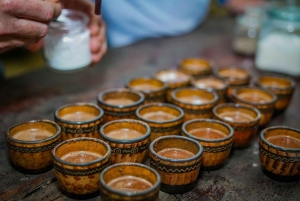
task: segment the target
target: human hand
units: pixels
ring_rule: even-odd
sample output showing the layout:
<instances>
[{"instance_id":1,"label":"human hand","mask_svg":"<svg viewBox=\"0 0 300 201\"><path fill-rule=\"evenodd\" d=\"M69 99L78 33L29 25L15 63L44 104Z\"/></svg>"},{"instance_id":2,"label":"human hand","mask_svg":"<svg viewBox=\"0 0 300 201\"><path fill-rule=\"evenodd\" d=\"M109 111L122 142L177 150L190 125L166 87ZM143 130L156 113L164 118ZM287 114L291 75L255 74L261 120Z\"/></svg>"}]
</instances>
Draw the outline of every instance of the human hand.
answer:
<instances>
[{"instance_id":1,"label":"human hand","mask_svg":"<svg viewBox=\"0 0 300 201\"><path fill-rule=\"evenodd\" d=\"M266 0L227 0L226 5L229 9L230 10L235 13L238 14L244 13L244 12L248 7L252 7L261 6L265 4L266 2Z\"/></svg>"},{"instance_id":2,"label":"human hand","mask_svg":"<svg viewBox=\"0 0 300 201\"><path fill-rule=\"evenodd\" d=\"M61 11L61 5L59 4L59 0L48 0L44 1L38 0L0 0L0 53L12 49L12 48L28 46L37 42L47 34L48 30L48 25L51 19L58 17Z\"/></svg>"},{"instance_id":3,"label":"human hand","mask_svg":"<svg viewBox=\"0 0 300 201\"><path fill-rule=\"evenodd\" d=\"M90 18L89 26L91 37L90 42L90 46L92 54L92 64L99 62L106 52L107 50L106 32L106 28L105 23L100 16L94 14L94 5L91 1L87 0L60 0L61 3L63 8L67 8L81 11L87 14Z\"/></svg>"}]
</instances>

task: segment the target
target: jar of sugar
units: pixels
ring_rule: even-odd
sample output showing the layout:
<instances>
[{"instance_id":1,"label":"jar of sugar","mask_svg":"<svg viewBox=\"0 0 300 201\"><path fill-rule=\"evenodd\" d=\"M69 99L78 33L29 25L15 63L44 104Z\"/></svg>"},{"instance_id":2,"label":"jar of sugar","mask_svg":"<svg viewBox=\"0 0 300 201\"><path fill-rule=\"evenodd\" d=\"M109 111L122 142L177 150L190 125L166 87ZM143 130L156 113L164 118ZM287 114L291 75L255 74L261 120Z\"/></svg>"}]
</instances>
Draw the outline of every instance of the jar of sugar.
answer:
<instances>
[{"instance_id":1,"label":"jar of sugar","mask_svg":"<svg viewBox=\"0 0 300 201\"><path fill-rule=\"evenodd\" d=\"M51 21L49 26L49 30L44 40L44 56L48 66L53 69L59 71L75 71L83 68L89 66L92 60L92 57L90 49L90 32L88 27L89 17L85 14L79 11L68 9L63 9L60 16L55 20Z\"/></svg>"},{"instance_id":2,"label":"jar of sugar","mask_svg":"<svg viewBox=\"0 0 300 201\"><path fill-rule=\"evenodd\" d=\"M295 76L300 76L300 7L294 6L273 7L273 8L268 10L268 19L261 30L260 34L259 39L255 61L257 68L268 71L278 72Z\"/></svg>"}]
</instances>

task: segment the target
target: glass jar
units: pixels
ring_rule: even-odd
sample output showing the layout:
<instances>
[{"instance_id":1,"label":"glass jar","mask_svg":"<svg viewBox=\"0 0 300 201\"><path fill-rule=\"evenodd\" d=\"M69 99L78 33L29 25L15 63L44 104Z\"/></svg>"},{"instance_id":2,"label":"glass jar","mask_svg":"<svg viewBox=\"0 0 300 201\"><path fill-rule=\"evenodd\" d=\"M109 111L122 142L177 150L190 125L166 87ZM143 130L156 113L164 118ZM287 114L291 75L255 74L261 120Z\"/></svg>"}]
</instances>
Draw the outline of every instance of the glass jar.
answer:
<instances>
[{"instance_id":1,"label":"glass jar","mask_svg":"<svg viewBox=\"0 0 300 201\"><path fill-rule=\"evenodd\" d=\"M90 49L90 32L88 26L89 19L87 15L81 12L73 10L67 9L63 9L61 15L55 20L51 21L49 26L49 30L44 40L44 56L49 67L58 71L72 71L80 69L85 67L89 65L92 61L92 57Z\"/></svg>"},{"instance_id":2,"label":"glass jar","mask_svg":"<svg viewBox=\"0 0 300 201\"><path fill-rule=\"evenodd\" d=\"M240 54L248 56L252 56L255 54L257 46L258 36L262 23L265 18L265 16L264 11L262 7L251 7L246 10L245 14L241 15L239 15L236 19L236 23L233 31L234 35L232 43L232 48L234 52Z\"/></svg>"},{"instance_id":3,"label":"glass jar","mask_svg":"<svg viewBox=\"0 0 300 201\"><path fill-rule=\"evenodd\" d=\"M295 76L300 76L300 7L293 5L295 6L289 6L275 7L268 10L268 18L262 29L260 33L255 63L258 69L269 71L278 72Z\"/></svg>"}]
</instances>

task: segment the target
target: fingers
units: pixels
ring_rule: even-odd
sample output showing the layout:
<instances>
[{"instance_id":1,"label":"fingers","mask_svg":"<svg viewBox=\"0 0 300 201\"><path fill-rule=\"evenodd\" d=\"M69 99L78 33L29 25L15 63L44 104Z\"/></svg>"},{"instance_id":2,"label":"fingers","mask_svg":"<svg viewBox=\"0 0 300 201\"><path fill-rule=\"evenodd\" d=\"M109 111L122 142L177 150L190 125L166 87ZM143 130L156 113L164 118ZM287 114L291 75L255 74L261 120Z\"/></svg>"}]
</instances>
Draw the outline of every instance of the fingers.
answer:
<instances>
[{"instance_id":1,"label":"fingers","mask_svg":"<svg viewBox=\"0 0 300 201\"><path fill-rule=\"evenodd\" d=\"M38 42L29 46L28 49L32 52L33 52L37 51L43 47L44 41L43 40L39 40Z\"/></svg>"},{"instance_id":2,"label":"fingers","mask_svg":"<svg viewBox=\"0 0 300 201\"><path fill-rule=\"evenodd\" d=\"M21 0L23 1L9 1L12 2L8 5L5 5L14 9L13 10L13 11L16 17L30 19L42 22L48 22L52 19L58 17L61 12L61 7L60 3L54 3L58 1L56 0L49 0L45 1L37 0L29 0L25 1Z\"/></svg>"},{"instance_id":3,"label":"fingers","mask_svg":"<svg viewBox=\"0 0 300 201\"><path fill-rule=\"evenodd\" d=\"M97 16L95 16L95 17L91 19L90 27L91 37L90 44L92 55L93 64L99 62L100 60L105 54L107 50L106 33L106 28L105 24L103 20Z\"/></svg>"},{"instance_id":4,"label":"fingers","mask_svg":"<svg viewBox=\"0 0 300 201\"><path fill-rule=\"evenodd\" d=\"M38 42L37 41L33 39L29 39L16 37L6 36L2 36L4 37L0 37L0 53L7 51L14 48L27 46L28 44L32 44L36 42Z\"/></svg>"},{"instance_id":5,"label":"fingers","mask_svg":"<svg viewBox=\"0 0 300 201\"><path fill-rule=\"evenodd\" d=\"M94 64L99 62L106 53L107 51L107 43L105 43L107 42L103 43L100 49L101 50L96 53L92 54L92 65L94 65Z\"/></svg>"},{"instance_id":6,"label":"fingers","mask_svg":"<svg viewBox=\"0 0 300 201\"><path fill-rule=\"evenodd\" d=\"M25 38L30 39L34 39L37 41L42 38L47 34L49 28L47 24L45 23L38 22L24 19L19 19L15 21L14 20L13 25L10 31L10 35Z\"/></svg>"}]
</instances>

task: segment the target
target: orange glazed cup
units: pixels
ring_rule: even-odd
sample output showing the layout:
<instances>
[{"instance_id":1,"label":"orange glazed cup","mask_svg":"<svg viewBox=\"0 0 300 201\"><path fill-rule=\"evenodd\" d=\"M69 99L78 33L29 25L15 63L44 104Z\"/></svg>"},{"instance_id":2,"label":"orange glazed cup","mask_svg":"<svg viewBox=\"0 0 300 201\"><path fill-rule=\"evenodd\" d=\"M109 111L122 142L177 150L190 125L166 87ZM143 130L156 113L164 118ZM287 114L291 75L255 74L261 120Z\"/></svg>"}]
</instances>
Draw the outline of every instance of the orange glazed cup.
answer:
<instances>
[{"instance_id":1,"label":"orange glazed cup","mask_svg":"<svg viewBox=\"0 0 300 201\"><path fill-rule=\"evenodd\" d=\"M61 130L59 126L55 122L48 120L32 120L27 122L26 122L15 125L8 129L6 133L6 141L11 162L17 170L26 173L41 173L50 170L52 166L51 150L60 142L61 134Z\"/></svg>"},{"instance_id":2,"label":"orange glazed cup","mask_svg":"<svg viewBox=\"0 0 300 201\"><path fill-rule=\"evenodd\" d=\"M234 132L231 126L221 121L210 119L196 119L185 122L182 127L182 135L186 136L199 142L203 147L203 157L202 166L203 170L213 170L221 168L227 159L230 153L232 146L233 142L233 138Z\"/></svg>"},{"instance_id":3,"label":"orange glazed cup","mask_svg":"<svg viewBox=\"0 0 300 201\"><path fill-rule=\"evenodd\" d=\"M260 134L259 147L259 153L261 164L266 175L275 180L284 181L290 181L299 180L300 170L300 130L298 129L285 126L275 126L264 129Z\"/></svg>"},{"instance_id":4,"label":"orange glazed cup","mask_svg":"<svg viewBox=\"0 0 300 201\"><path fill-rule=\"evenodd\" d=\"M150 161L150 166L156 170L160 174L161 178L161 191L172 194L185 193L193 188L199 173L202 159L203 149L200 143L190 138L185 137L181 136L163 136L165 137L160 137L151 142L150 147L150 151L149 155Z\"/></svg>"},{"instance_id":5,"label":"orange glazed cup","mask_svg":"<svg viewBox=\"0 0 300 201\"><path fill-rule=\"evenodd\" d=\"M110 165L111 150L108 144L103 141L99 139L86 137L80 138L75 138L64 141L57 145L52 151L52 156L54 164L55 175L57 179L59 187L62 192L69 197L77 199L85 199L93 197L99 195L100 182L99 180L101 171Z\"/></svg>"},{"instance_id":6,"label":"orange glazed cup","mask_svg":"<svg viewBox=\"0 0 300 201\"><path fill-rule=\"evenodd\" d=\"M62 132L61 137L62 135L62 141L73 138L82 137L90 137L99 138L99 129L102 122L104 113L102 109L96 105L91 103L77 102L79 103L74 103L65 105L59 108L55 112L54 117L55 121L61 128Z\"/></svg>"}]
</instances>

